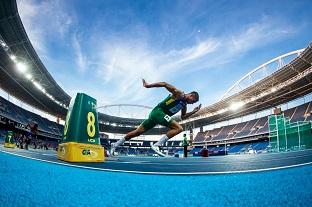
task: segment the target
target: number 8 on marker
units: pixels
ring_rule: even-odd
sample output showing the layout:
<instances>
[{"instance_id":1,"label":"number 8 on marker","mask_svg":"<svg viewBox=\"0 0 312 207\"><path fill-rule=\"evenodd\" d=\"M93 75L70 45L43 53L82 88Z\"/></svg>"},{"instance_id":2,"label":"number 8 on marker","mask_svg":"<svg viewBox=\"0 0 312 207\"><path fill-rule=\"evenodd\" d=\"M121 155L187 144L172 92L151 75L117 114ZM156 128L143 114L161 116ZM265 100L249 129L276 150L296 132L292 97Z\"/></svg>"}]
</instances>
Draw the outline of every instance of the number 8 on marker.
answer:
<instances>
[{"instance_id":1,"label":"number 8 on marker","mask_svg":"<svg viewBox=\"0 0 312 207\"><path fill-rule=\"evenodd\" d=\"M87 127L87 133L89 137L94 137L95 135L96 130L95 129L95 117L93 112L88 112L87 117L88 122Z\"/></svg>"}]
</instances>

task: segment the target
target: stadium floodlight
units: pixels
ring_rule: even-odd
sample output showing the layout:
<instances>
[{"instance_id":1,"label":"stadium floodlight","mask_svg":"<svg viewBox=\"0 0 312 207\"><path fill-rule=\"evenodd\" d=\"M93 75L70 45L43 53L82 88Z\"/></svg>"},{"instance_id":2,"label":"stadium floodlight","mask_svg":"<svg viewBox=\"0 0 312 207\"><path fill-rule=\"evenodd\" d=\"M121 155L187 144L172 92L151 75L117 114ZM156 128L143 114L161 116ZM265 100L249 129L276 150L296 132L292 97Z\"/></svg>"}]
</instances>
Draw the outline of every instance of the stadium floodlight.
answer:
<instances>
[{"instance_id":1,"label":"stadium floodlight","mask_svg":"<svg viewBox=\"0 0 312 207\"><path fill-rule=\"evenodd\" d=\"M52 100L54 100L54 97L51 95L47 93L47 96Z\"/></svg>"},{"instance_id":2,"label":"stadium floodlight","mask_svg":"<svg viewBox=\"0 0 312 207\"><path fill-rule=\"evenodd\" d=\"M235 102L230 105L230 109L233 111L235 111L239 109L243 106L245 105L245 103L241 101L237 102Z\"/></svg>"},{"instance_id":3,"label":"stadium floodlight","mask_svg":"<svg viewBox=\"0 0 312 207\"><path fill-rule=\"evenodd\" d=\"M269 94L269 92L265 91L260 94L261 97L265 96Z\"/></svg>"},{"instance_id":4,"label":"stadium floodlight","mask_svg":"<svg viewBox=\"0 0 312 207\"><path fill-rule=\"evenodd\" d=\"M14 55L10 55L10 59L15 62L16 60L16 56Z\"/></svg>"},{"instance_id":5,"label":"stadium floodlight","mask_svg":"<svg viewBox=\"0 0 312 207\"><path fill-rule=\"evenodd\" d=\"M226 112L227 111L229 110L227 108L223 108L225 109L222 109L216 112L216 114L221 114Z\"/></svg>"},{"instance_id":6,"label":"stadium floodlight","mask_svg":"<svg viewBox=\"0 0 312 207\"><path fill-rule=\"evenodd\" d=\"M27 71L27 67L24 63L20 62L21 63L17 63L16 66L19 72L23 73Z\"/></svg>"},{"instance_id":7,"label":"stadium floodlight","mask_svg":"<svg viewBox=\"0 0 312 207\"><path fill-rule=\"evenodd\" d=\"M2 47L6 47L7 46L6 43L5 43L2 41L1 40L1 45Z\"/></svg>"},{"instance_id":8,"label":"stadium floodlight","mask_svg":"<svg viewBox=\"0 0 312 207\"><path fill-rule=\"evenodd\" d=\"M271 90L271 92L275 92L277 90L276 87L272 87Z\"/></svg>"},{"instance_id":9,"label":"stadium floodlight","mask_svg":"<svg viewBox=\"0 0 312 207\"><path fill-rule=\"evenodd\" d=\"M35 86L36 87L40 90L41 90L42 92L43 88L38 82L34 81L33 83Z\"/></svg>"},{"instance_id":10,"label":"stadium floodlight","mask_svg":"<svg viewBox=\"0 0 312 207\"><path fill-rule=\"evenodd\" d=\"M29 80L31 80L32 76L31 74L26 74L26 78Z\"/></svg>"}]
</instances>

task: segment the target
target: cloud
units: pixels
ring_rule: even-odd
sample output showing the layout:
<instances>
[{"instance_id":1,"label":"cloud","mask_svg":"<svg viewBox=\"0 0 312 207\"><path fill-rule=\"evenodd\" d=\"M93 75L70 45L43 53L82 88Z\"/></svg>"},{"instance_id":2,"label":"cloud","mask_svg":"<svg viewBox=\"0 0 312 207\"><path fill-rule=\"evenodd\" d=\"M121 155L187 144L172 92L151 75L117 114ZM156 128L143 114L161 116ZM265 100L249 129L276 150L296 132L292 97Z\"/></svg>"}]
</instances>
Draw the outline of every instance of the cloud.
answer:
<instances>
[{"instance_id":1,"label":"cloud","mask_svg":"<svg viewBox=\"0 0 312 207\"><path fill-rule=\"evenodd\" d=\"M47 48L49 43L58 40L62 40L66 38L67 34L75 19L74 15L65 9L64 2L60 0L50 1L40 1L30 0L26 1L22 0L17 0L18 11L28 36L32 43L36 51L40 54L45 55L48 53Z\"/></svg>"},{"instance_id":2,"label":"cloud","mask_svg":"<svg viewBox=\"0 0 312 207\"><path fill-rule=\"evenodd\" d=\"M207 55L216 51L220 45L220 41L214 38L209 38L205 40L200 42L199 42L195 45L179 50L172 50L168 52L164 58L165 59L166 59L167 64L163 64L162 66L165 70L172 69L178 69L182 67L183 66L190 64Z\"/></svg>"},{"instance_id":3,"label":"cloud","mask_svg":"<svg viewBox=\"0 0 312 207\"><path fill-rule=\"evenodd\" d=\"M210 46L208 52L198 56L195 55L195 57L191 62L190 60L184 65L179 62L174 62L170 67L185 73L198 72L206 72L214 68L218 68L218 66L224 65L241 58L247 53L255 49L267 46L283 40L283 39L295 34L297 32L292 25L288 24L266 17L264 17L257 22L247 25L231 33L228 33L218 37L211 37L204 41L203 42ZM185 49L181 50L185 52ZM181 60L185 60L182 57Z\"/></svg>"},{"instance_id":4,"label":"cloud","mask_svg":"<svg viewBox=\"0 0 312 207\"><path fill-rule=\"evenodd\" d=\"M142 76L149 81L176 81L177 78L186 77L188 73L197 72L200 74L217 66L231 62L236 58L241 58L243 55L252 50L280 40L292 34L294 29L289 25L284 25L271 19L264 19L257 22L246 26L238 31L218 37L210 37L178 50L174 49L166 51L157 51L144 39L137 39L129 37L125 40L116 38L106 39L99 43L99 47L95 50L97 55L96 60L93 64L98 66L96 68L98 76L105 82L103 84L111 87L109 91L114 90L116 94L121 94L121 99L125 99L129 102L139 101L151 95L150 91L144 90L138 82ZM121 101L115 98L116 101Z\"/></svg>"},{"instance_id":5,"label":"cloud","mask_svg":"<svg viewBox=\"0 0 312 207\"><path fill-rule=\"evenodd\" d=\"M84 73L86 71L87 67L87 58L85 54L83 54L81 47L81 42L78 38L78 34L76 32L72 37L72 44L75 57L75 62L78 67L79 72Z\"/></svg>"},{"instance_id":6,"label":"cloud","mask_svg":"<svg viewBox=\"0 0 312 207\"><path fill-rule=\"evenodd\" d=\"M275 20L268 17L263 17L260 21L249 25L244 28L237 35L232 35L227 44L229 47L231 53L236 52L246 52L251 49L264 46L267 44L271 43L286 37L295 33L295 29L291 25L280 22Z\"/></svg>"},{"instance_id":7,"label":"cloud","mask_svg":"<svg viewBox=\"0 0 312 207\"><path fill-rule=\"evenodd\" d=\"M199 58L214 50L216 46L211 40L202 42L197 45L178 51L169 51L168 53L164 54L159 53L150 48L146 42L131 40L124 41L119 39L112 39L99 44L104 46L98 49L96 53L98 55L95 62L89 63L91 65L96 66L97 74L104 82L103 85L110 86L110 94L113 89L116 94L122 94L122 100L127 100L127 102L136 102L145 99L151 95L151 90L144 89L141 84L141 78L145 78L148 82L163 81L170 81L172 75L170 70L172 70L177 67L177 64L182 65L186 65L190 62L195 61ZM120 100L116 100L116 97L110 100L122 101ZM172 62L174 58L174 64Z\"/></svg>"},{"instance_id":8,"label":"cloud","mask_svg":"<svg viewBox=\"0 0 312 207\"><path fill-rule=\"evenodd\" d=\"M34 19L35 19L39 9L40 9L38 5L34 4L34 2L32 1L26 1L18 0L17 3L20 17L21 17L24 27L27 32L27 34L32 43L32 44L37 51L42 52L46 50L46 48L44 42L44 31L39 27L35 25Z\"/></svg>"},{"instance_id":9,"label":"cloud","mask_svg":"<svg viewBox=\"0 0 312 207\"><path fill-rule=\"evenodd\" d=\"M110 91L114 90L115 94L122 94L122 99L133 102L138 100L140 96L143 97L147 95L147 91L141 86L141 78L145 78L150 81L156 81L161 79L163 74L159 73L157 70L156 61L155 57L151 54L149 49L145 47L145 45L139 42L135 43L123 42L120 40L113 41L109 41L109 44L99 49L97 53L98 55L97 57L98 61L92 63L96 68L98 77L99 77L104 81L103 85L110 85Z\"/></svg>"}]
</instances>

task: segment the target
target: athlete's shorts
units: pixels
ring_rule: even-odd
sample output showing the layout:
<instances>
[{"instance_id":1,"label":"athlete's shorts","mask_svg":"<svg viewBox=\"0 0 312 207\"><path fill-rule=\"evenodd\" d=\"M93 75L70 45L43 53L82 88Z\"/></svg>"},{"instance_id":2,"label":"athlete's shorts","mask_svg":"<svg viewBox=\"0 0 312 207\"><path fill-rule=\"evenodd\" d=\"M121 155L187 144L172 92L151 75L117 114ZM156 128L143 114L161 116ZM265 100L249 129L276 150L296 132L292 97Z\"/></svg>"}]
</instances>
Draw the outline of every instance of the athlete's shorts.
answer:
<instances>
[{"instance_id":1,"label":"athlete's shorts","mask_svg":"<svg viewBox=\"0 0 312 207\"><path fill-rule=\"evenodd\" d=\"M173 121L172 117L166 114L160 107L155 107L150 113L148 119L145 120L140 124L144 127L145 131L146 131L152 128L158 124L163 126L170 127Z\"/></svg>"}]
</instances>

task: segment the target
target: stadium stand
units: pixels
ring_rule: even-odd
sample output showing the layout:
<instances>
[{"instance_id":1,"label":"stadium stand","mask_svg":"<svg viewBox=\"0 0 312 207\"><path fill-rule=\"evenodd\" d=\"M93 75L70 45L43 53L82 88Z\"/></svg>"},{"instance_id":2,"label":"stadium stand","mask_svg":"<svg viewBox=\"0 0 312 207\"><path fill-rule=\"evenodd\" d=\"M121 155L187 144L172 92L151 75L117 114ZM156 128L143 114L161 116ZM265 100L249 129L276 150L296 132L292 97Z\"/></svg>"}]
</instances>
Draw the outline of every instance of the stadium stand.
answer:
<instances>
[{"instance_id":1,"label":"stadium stand","mask_svg":"<svg viewBox=\"0 0 312 207\"><path fill-rule=\"evenodd\" d=\"M240 138L244 138L253 137L259 135L264 135L268 136L269 131L268 126L268 117L262 117L260 118L251 120L247 122L243 122L236 124L213 129L212 130L208 130L204 132L199 132L194 139L194 144L212 143L215 141L221 141L228 140L226 141L234 140ZM311 102L309 102L290 109L284 111L285 117L289 117L290 121L294 122L299 121L311 121ZM257 145L252 145L252 148L258 149L262 149L262 148L267 145L263 144ZM228 150L231 152L234 150L235 153L239 148L240 150L240 145L238 145Z\"/></svg>"},{"instance_id":2,"label":"stadium stand","mask_svg":"<svg viewBox=\"0 0 312 207\"><path fill-rule=\"evenodd\" d=\"M312 103L310 102L308 107L305 113L304 118L305 116L305 121L312 121Z\"/></svg>"},{"instance_id":3,"label":"stadium stand","mask_svg":"<svg viewBox=\"0 0 312 207\"><path fill-rule=\"evenodd\" d=\"M235 138L234 137L235 135L244 129L247 124L247 122L242 122L244 123L240 123L235 126L232 131L228 134L227 139Z\"/></svg>"},{"instance_id":4,"label":"stadium stand","mask_svg":"<svg viewBox=\"0 0 312 207\"><path fill-rule=\"evenodd\" d=\"M211 141L214 137L218 136L222 129L222 126L221 128L217 128L213 130L209 131L206 132L205 137L205 139L206 137L205 142Z\"/></svg>"},{"instance_id":5,"label":"stadium stand","mask_svg":"<svg viewBox=\"0 0 312 207\"><path fill-rule=\"evenodd\" d=\"M63 130L63 126L61 125L51 121L36 114L28 111L14 104L7 100L2 97L0 97L0 115L6 118L19 124L21 130L25 129L27 125L31 122L37 122L39 127L38 128L40 133L47 135L49 135L56 138L61 136Z\"/></svg>"},{"instance_id":6,"label":"stadium stand","mask_svg":"<svg viewBox=\"0 0 312 207\"><path fill-rule=\"evenodd\" d=\"M228 125L230 126L226 126L221 129L217 136L212 138L211 141L214 141L226 139L226 138L229 134L236 126L237 125Z\"/></svg>"},{"instance_id":7,"label":"stadium stand","mask_svg":"<svg viewBox=\"0 0 312 207\"><path fill-rule=\"evenodd\" d=\"M239 132L237 132L234 136L235 138L239 137L243 137L248 135L249 134L251 129L254 127L258 120L259 119L256 119L252 120L248 122L243 122L246 123L245 127Z\"/></svg>"},{"instance_id":8,"label":"stadium stand","mask_svg":"<svg viewBox=\"0 0 312 207\"><path fill-rule=\"evenodd\" d=\"M229 148L229 153L235 154L240 152L241 150L247 146L247 144L236 144L238 145L234 145Z\"/></svg>"},{"instance_id":9,"label":"stadium stand","mask_svg":"<svg viewBox=\"0 0 312 207\"><path fill-rule=\"evenodd\" d=\"M293 116L292 117L292 121L304 121L305 119L304 115L306 111L307 110L310 103L306 103L306 104L301 105L298 107L296 107L296 110Z\"/></svg>"},{"instance_id":10,"label":"stadium stand","mask_svg":"<svg viewBox=\"0 0 312 207\"><path fill-rule=\"evenodd\" d=\"M196 137L194 141L197 140L195 141L200 143L204 141L205 139L205 132L198 132L198 135L197 133Z\"/></svg>"}]
</instances>

